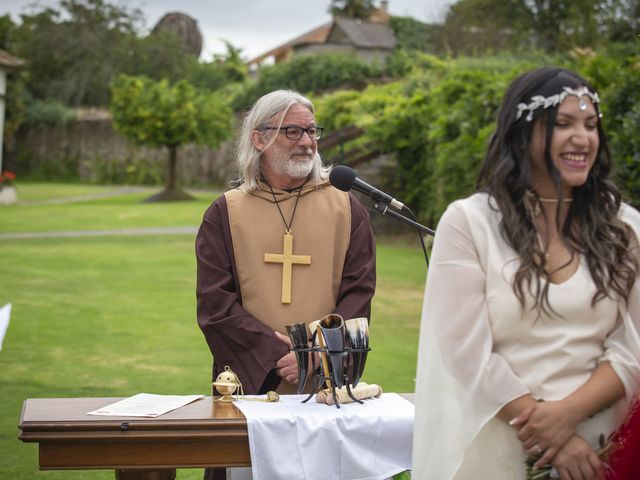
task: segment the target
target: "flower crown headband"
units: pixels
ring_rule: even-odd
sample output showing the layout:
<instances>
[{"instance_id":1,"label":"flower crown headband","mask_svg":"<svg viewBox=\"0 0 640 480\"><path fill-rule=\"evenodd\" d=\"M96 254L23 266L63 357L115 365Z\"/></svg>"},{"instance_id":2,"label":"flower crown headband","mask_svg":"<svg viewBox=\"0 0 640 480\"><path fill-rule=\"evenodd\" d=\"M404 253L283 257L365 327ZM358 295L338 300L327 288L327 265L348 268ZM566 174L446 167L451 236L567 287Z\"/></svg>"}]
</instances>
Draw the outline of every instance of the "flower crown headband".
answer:
<instances>
[{"instance_id":1,"label":"flower crown headband","mask_svg":"<svg viewBox=\"0 0 640 480\"><path fill-rule=\"evenodd\" d=\"M533 113L540 107L547 108L556 106L563 102L566 97L570 95L579 98L579 110L584 111L587 107L587 102L581 97L588 96L594 105L601 102L597 93L589 91L588 87L583 87L579 89L575 89L565 86L562 92L548 97L538 95L531 97L531 104L519 103L517 106L516 121L520 118L525 111L529 111L526 117L526 121L531 122L533 119Z\"/></svg>"}]
</instances>

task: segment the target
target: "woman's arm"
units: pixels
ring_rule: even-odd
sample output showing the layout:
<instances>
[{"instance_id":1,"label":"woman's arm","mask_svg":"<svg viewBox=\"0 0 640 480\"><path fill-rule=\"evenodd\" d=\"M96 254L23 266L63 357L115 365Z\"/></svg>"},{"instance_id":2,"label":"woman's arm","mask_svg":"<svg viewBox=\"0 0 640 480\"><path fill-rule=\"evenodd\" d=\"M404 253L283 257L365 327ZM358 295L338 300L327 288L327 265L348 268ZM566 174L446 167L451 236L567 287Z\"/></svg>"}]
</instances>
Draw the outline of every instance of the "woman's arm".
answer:
<instances>
[{"instance_id":1,"label":"woman's arm","mask_svg":"<svg viewBox=\"0 0 640 480\"><path fill-rule=\"evenodd\" d=\"M503 406L496 416L501 420L513 426L516 426L516 422L521 418L525 417L525 412L531 412L538 402L530 395L528 394L517 398Z\"/></svg>"},{"instance_id":2,"label":"woman's arm","mask_svg":"<svg viewBox=\"0 0 640 480\"><path fill-rule=\"evenodd\" d=\"M474 225L473 232L469 219L485 213L468 210L464 200L451 205L440 220L435 237L429 269L420 332L416 386L413 461L414 478L452 479L463 461L466 450L483 426L489 421L507 404L528 394L528 387L515 373L505 358L494 350L492 329L486 293L486 266L483 262L492 239L489 225Z\"/></svg>"},{"instance_id":3,"label":"woman's arm","mask_svg":"<svg viewBox=\"0 0 640 480\"><path fill-rule=\"evenodd\" d=\"M426 321L432 322L432 333L442 354L442 360L447 372L458 381L472 401L492 408L491 417L505 404L528 393L528 387L513 371L508 361L493 349L493 333L489 315L486 293L486 278L485 267L480 260L483 240L475 239L464 208L458 204L452 204L443 215L437 229L428 276L423 316ZM476 232L478 237L484 236Z\"/></svg>"},{"instance_id":4,"label":"woman's arm","mask_svg":"<svg viewBox=\"0 0 640 480\"><path fill-rule=\"evenodd\" d=\"M625 396L625 389L620 379L608 362L602 362L594 371L588 381L564 399L559 401L536 402L510 423L515 427L519 427L518 436L526 451L535 454L538 446L544 453L534 466L537 468L550 462L574 433L577 425L591 416L606 408Z\"/></svg>"}]
</instances>

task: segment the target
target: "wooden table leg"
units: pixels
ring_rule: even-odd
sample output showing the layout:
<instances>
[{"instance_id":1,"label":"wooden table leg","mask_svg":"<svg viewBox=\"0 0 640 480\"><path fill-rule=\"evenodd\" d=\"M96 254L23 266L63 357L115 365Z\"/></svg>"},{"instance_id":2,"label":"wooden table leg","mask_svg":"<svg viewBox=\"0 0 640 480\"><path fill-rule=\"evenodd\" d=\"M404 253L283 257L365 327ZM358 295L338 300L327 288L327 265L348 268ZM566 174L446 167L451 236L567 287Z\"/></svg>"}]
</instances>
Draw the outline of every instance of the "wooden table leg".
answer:
<instances>
[{"instance_id":1,"label":"wooden table leg","mask_svg":"<svg viewBox=\"0 0 640 480\"><path fill-rule=\"evenodd\" d=\"M115 471L115 476L116 480L175 480L176 476L176 469L148 470L139 470L117 469Z\"/></svg>"}]
</instances>

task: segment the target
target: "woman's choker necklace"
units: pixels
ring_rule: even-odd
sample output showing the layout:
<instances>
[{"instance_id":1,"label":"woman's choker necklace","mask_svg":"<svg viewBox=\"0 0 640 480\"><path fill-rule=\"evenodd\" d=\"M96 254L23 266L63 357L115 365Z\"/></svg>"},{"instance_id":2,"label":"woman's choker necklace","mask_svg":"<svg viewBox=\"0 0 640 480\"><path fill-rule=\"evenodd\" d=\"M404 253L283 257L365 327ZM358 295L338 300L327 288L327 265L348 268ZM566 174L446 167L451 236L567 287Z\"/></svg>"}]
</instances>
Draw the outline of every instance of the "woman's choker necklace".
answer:
<instances>
[{"instance_id":1,"label":"woman's choker necklace","mask_svg":"<svg viewBox=\"0 0 640 480\"><path fill-rule=\"evenodd\" d=\"M556 203L560 202L560 198L541 197L537 195L534 191L530 190L526 192L526 196L530 199L540 203ZM562 201L564 203L572 202L573 198L569 197L567 198L563 198Z\"/></svg>"},{"instance_id":2,"label":"woman's choker necklace","mask_svg":"<svg viewBox=\"0 0 640 480\"><path fill-rule=\"evenodd\" d=\"M541 212L541 206L543 203L550 204L557 204L562 201L563 204L572 202L574 198L564 198L561 200L558 198L550 198L540 197L532 191L526 193L527 199L525 203L525 207L529 212L532 218L539 216Z\"/></svg>"},{"instance_id":3,"label":"woman's choker necklace","mask_svg":"<svg viewBox=\"0 0 640 480\"><path fill-rule=\"evenodd\" d=\"M561 200L557 198L551 198L537 197L537 200L542 203L557 203ZM573 201L573 198L563 198L562 201L564 203Z\"/></svg>"}]
</instances>

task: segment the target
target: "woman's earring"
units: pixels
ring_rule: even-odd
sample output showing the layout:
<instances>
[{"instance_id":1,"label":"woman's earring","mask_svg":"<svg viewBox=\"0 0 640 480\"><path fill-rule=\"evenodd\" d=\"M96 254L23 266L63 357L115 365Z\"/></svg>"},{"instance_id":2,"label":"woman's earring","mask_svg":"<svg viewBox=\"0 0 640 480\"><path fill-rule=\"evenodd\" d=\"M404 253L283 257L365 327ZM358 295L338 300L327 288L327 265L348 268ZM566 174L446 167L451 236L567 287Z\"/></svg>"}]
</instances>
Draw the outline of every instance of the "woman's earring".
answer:
<instances>
[{"instance_id":1,"label":"woman's earring","mask_svg":"<svg viewBox=\"0 0 640 480\"><path fill-rule=\"evenodd\" d=\"M541 214L541 210L540 201L536 199L534 199L534 203L533 212L535 218Z\"/></svg>"}]
</instances>

